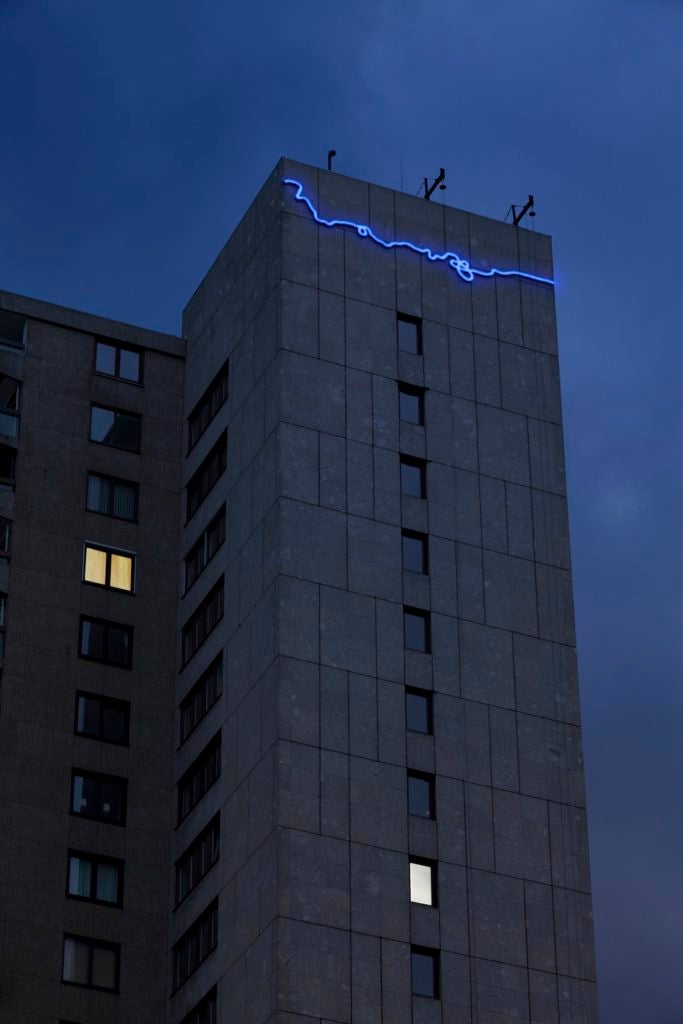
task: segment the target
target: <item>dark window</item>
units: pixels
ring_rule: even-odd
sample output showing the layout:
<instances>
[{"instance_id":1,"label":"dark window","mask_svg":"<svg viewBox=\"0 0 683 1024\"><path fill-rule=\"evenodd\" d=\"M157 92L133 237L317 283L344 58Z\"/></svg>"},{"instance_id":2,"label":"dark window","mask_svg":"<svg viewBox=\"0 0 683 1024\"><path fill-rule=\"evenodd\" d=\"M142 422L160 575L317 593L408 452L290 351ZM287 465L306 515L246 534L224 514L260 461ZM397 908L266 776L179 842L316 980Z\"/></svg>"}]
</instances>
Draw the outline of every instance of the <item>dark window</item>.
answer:
<instances>
[{"instance_id":1,"label":"dark window","mask_svg":"<svg viewBox=\"0 0 683 1024\"><path fill-rule=\"evenodd\" d=\"M398 314L397 325L398 346L401 351L418 355L422 354L422 342L421 321L418 319L405 314Z\"/></svg>"},{"instance_id":2,"label":"dark window","mask_svg":"<svg viewBox=\"0 0 683 1024\"><path fill-rule=\"evenodd\" d=\"M6 617L7 595L4 593L0 593L0 658L4 658L5 650L5 633Z\"/></svg>"},{"instance_id":3,"label":"dark window","mask_svg":"<svg viewBox=\"0 0 683 1024\"><path fill-rule=\"evenodd\" d=\"M176 862L176 905L180 903L200 882L219 858L220 840L220 818L218 814Z\"/></svg>"},{"instance_id":4,"label":"dark window","mask_svg":"<svg viewBox=\"0 0 683 1024\"><path fill-rule=\"evenodd\" d=\"M439 999L439 955L438 951L415 946L411 946L411 968L412 990L413 995L424 996Z\"/></svg>"},{"instance_id":5,"label":"dark window","mask_svg":"<svg viewBox=\"0 0 683 1024\"><path fill-rule=\"evenodd\" d=\"M0 482L11 484L15 483L16 459L16 450L5 444L0 444Z\"/></svg>"},{"instance_id":6,"label":"dark window","mask_svg":"<svg viewBox=\"0 0 683 1024\"><path fill-rule=\"evenodd\" d=\"M98 339L95 345L95 371L99 374L115 377L127 382L142 383L143 355L141 350L131 347L122 345L114 341Z\"/></svg>"},{"instance_id":7,"label":"dark window","mask_svg":"<svg viewBox=\"0 0 683 1024\"><path fill-rule=\"evenodd\" d=\"M0 556L8 556L10 548L12 523L9 519L0 516Z\"/></svg>"},{"instance_id":8,"label":"dark window","mask_svg":"<svg viewBox=\"0 0 683 1024\"><path fill-rule=\"evenodd\" d=\"M19 348L24 348L24 337L26 321L25 317L19 314L4 310L0 310L0 343Z\"/></svg>"},{"instance_id":9,"label":"dark window","mask_svg":"<svg viewBox=\"0 0 683 1024\"><path fill-rule=\"evenodd\" d=\"M123 745L128 745L130 702L79 691L76 696L75 733L77 735Z\"/></svg>"},{"instance_id":10,"label":"dark window","mask_svg":"<svg viewBox=\"0 0 683 1024\"><path fill-rule=\"evenodd\" d=\"M64 939L62 980L71 984L110 991L118 991L119 979L120 945L77 936L65 935Z\"/></svg>"},{"instance_id":11,"label":"dark window","mask_svg":"<svg viewBox=\"0 0 683 1024\"><path fill-rule=\"evenodd\" d=\"M430 652L430 631L429 612L419 609L404 607L404 643L406 648L426 653Z\"/></svg>"},{"instance_id":12,"label":"dark window","mask_svg":"<svg viewBox=\"0 0 683 1024\"><path fill-rule=\"evenodd\" d=\"M182 639L182 662L184 666L196 652L223 616L224 608L224 581L222 576L209 592L183 628Z\"/></svg>"},{"instance_id":13,"label":"dark window","mask_svg":"<svg viewBox=\"0 0 683 1024\"><path fill-rule=\"evenodd\" d=\"M130 669L132 660L133 627L82 616L80 627L80 642L79 651L80 657Z\"/></svg>"},{"instance_id":14,"label":"dark window","mask_svg":"<svg viewBox=\"0 0 683 1024\"><path fill-rule=\"evenodd\" d=\"M127 592L132 592L134 587L135 567L135 555L130 552L119 551L85 543L84 548L83 581L95 585Z\"/></svg>"},{"instance_id":15,"label":"dark window","mask_svg":"<svg viewBox=\"0 0 683 1024\"><path fill-rule=\"evenodd\" d=\"M180 779L178 785L178 823L182 822L198 803L220 775L221 767L221 734L219 731Z\"/></svg>"},{"instance_id":16,"label":"dark window","mask_svg":"<svg viewBox=\"0 0 683 1024\"><path fill-rule=\"evenodd\" d=\"M217 1024L217 989L214 987L182 1020L180 1024Z\"/></svg>"},{"instance_id":17,"label":"dark window","mask_svg":"<svg viewBox=\"0 0 683 1024\"><path fill-rule=\"evenodd\" d=\"M406 726L408 730L428 734L432 734L432 694L425 691L413 689L406 689Z\"/></svg>"},{"instance_id":18,"label":"dark window","mask_svg":"<svg viewBox=\"0 0 683 1024\"><path fill-rule=\"evenodd\" d=\"M91 408L90 440L109 446L135 452L140 451L140 437L141 417L136 414L93 404Z\"/></svg>"},{"instance_id":19,"label":"dark window","mask_svg":"<svg viewBox=\"0 0 683 1024\"><path fill-rule=\"evenodd\" d=\"M72 771L72 785L71 808L72 813L81 816L121 825L125 824L127 782L124 778L77 770Z\"/></svg>"},{"instance_id":20,"label":"dark window","mask_svg":"<svg viewBox=\"0 0 683 1024\"><path fill-rule=\"evenodd\" d=\"M187 520L191 518L200 506L207 495L226 468L227 464L227 433L224 433L214 446L190 480L187 486Z\"/></svg>"},{"instance_id":21,"label":"dark window","mask_svg":"<svg viewBox=\"0 0 683 1024\"><path fill-rule=\"evenodd\" d=\"M122 861L93 854L70 850L68 854L67 881L67 895L73 898L112 905L121 906L123 885L123 865Z\"/></svg>"},{"instance_id":22,"label":"dark window","mask_svg":"<svg viewBox=\"0 0 683 1024\"><path fill-rule=\"evenodd\" d=\"M409 495L420 498L426 498L426 465L423 460L401 455L400 463L401 477L401 490L403 494Z\"/></svg>"},{"instance_id":23,"label":"dark window","mask_svg":"<svg viewBox=\"0 0 683 1024\"><path fill-rule=\"evenodd\" d=\"M223 660L221 653L198 680L180 704L180 745L184 742L213 705L221 694L222 690Z\"/></svg>"},{"instance_id":24,"label":"dark window","mask_svg":"<svg viewBox=\"0 0 683 1024\"><path fill-rule=\"evenodd\" d=\"M174 946L174 991L179 988L208 956L217 945L218 937L218 902L216 899L190 927Z\"/></svg>"},{"instance_id":25,"label":"dark window","mask_svg":"<svg viewBox=\"0 0 683 1024\"><path fill-rule=\"evenodd\" d=\"M206 429L226 400L229 392L229 367L227 361L207 389L188 417L188 451L192 449Z\"/></svg>"},{"instance_id":26,"label":"dark window","mask_svg":"<svg viewBox=\"0 0 683 1024\"><path fill-rule=\"evenodd\" d=\"M418 772L408 771L408 808L410 814L426 818L434 818L434 780L433 776Z\"/></svg>"},{"instance_id":27,"label":"dark window","mask_svg":"<svg viewBox=\"0 0 683 1024\"><path fill-rule=\"evenodd\" d=\"M424 392L422 388L415 387L402 383L399 386L399 415L401 420L407 422L420 425L424 425Z\"/></svg>"},{"instance_id":28,"label":"dark window","mask_svg":"<svg viewBox=\"0 0 683 1024\"><path fill-rule=\"evenodd\" d=\"M12 377L0 374L0 434L14 439L18 437L19 417L20 382Z\"/></svg>"},{"instance_id":29,"label":"dark window","mask_svg":"<svg viewBox=\"0 0 683 1024\"><path fill-rule=\"evenodd\" d=\"M88 473L86 506L88 510L133 522L137 521L138 484L133 482L94 473Z\"/></svg>"},{"instance_id":30,"label":"dark window","mask_svg":"<svg viewBox=\"0 0 683 1024\"><path fill-rule=\"evenodd\" d=\"M421 533L408 530L402 530L402 539L403 569L424 574L428 573L428 540L427 535Z\"/></svg>"},{"instance_id":31,"label":"dark window","mask_svg":"<svg viewBox=\"0 0 683 1024\"><path fill-rule=\"evenodd\" d=\"M410 863L410 898L411 902L429 906L436 906L436 866L433 862L411 858Z\"/></svg>"},{"instance_id":32,"label":"dark window","mask_svg":"<svg viewBox=\"0 0 683 1024\"><path fill-rule=\"evenodd\" d=\"M225 506L223 506L207 527L193 546L185 559L185 590L189 588L198 577L223 543L225 539Z\"/></svg>"}]
</instances>

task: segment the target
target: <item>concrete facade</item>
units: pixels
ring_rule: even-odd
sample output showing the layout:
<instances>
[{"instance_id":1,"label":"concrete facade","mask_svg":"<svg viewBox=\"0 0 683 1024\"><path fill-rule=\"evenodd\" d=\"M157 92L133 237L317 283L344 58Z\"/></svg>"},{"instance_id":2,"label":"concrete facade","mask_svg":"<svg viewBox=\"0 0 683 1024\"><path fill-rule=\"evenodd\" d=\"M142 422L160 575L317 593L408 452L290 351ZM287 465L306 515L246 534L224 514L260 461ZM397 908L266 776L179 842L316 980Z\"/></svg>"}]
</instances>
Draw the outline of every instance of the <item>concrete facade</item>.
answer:
<instances>
[{"instance_id":1,"label":"concrete facade","mask_svg":"<svg viewBox=\"0 0 683 1024\"><path fill-rule=\"evenodd\" d=\"M6 791L19 793L29 773L37 792L19 802L3 835L9 902L4 914L0 1022L134 1022L277 1024L596 1024L595 975L553 289L516 278L461 280L451 269L406 250L385 250L348 228L319 226L281 178L297 178L322 214L367 223L381 236L460 253L478 267L500 266L552 277L548 237L289 161L280 162L187 306L180 341L82 317L74 328L52 321L55 309L30 305L25 357L0 351L8 366L23 358L24 373L0 721ZM94 906L64 898L65 849L73 845L126 859L123 909ZM124 830L68 815L68 777L73 765L128 777L129 817ZM62 932L121 942L120 994L70 986L60 981ZM73 737L73 694L79 687L132 700L129 748ZM91 537L138 554L139 586L134 597L85 587L75 566L83 541ZM136 626L132 671L80 662L73 656L79 612ZM98 516L99 535L82 506L85 471L96 469L142 483L138 526ZM89 443L82 419L89 398L143 413L141 456ZM146 349L144 388L92 374L93 336L115 337ZM220 854L178 904L172 868L215 821L220 821ZM177 713L221 657L222 691L183 735ZM185 979L187 936L217 900L215 947ZM225 539L186 589L184 561L225 506ZM182 430L228 362L230 384L190 450ZM435 906L411 901L410 861L433 867ZM438 999L419 994L410 954L431 956L438 969ZM404 569L402 531L427 540L428 572ZM431 702L430 729L407 728L405 688ZM401 457L424 463L425 497L402 491ZM429 623L428 651L406 646L404 609ZM409 813L409 773L432 790L431 815ZM398 348L398 317L412 318L422 331L421 354ZM399 386L423 401L423 424L399 415ZM41 464L63 460L60 495ZM204 473L209 483L195 511L186 499ZM205 764L220 734L220 775ZM35 807L51 814L38 838ZM57 607L64 637L51 646ZM195 804L178 814L179 789ZM41 882L23 899L32 870ZM222 615L209 600L220 587ZM227 433L225 469L217 453Z\"/></svg>"}]
</instances>

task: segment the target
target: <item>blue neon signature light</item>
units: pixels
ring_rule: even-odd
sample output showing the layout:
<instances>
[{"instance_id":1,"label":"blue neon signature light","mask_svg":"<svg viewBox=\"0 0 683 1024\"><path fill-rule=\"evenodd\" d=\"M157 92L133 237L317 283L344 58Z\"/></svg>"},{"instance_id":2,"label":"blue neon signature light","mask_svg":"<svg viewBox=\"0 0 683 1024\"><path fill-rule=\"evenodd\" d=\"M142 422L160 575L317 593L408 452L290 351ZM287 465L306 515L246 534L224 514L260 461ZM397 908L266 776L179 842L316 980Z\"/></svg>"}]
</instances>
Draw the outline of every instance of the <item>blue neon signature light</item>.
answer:
<instances>
[{"instance_id":1,"label":"blue neon signature light","mask_svg":"<svg viewBox=\"0 0 683 1024\"><path fill-rule=\"evenodd\" d=\"M421 255L425 255L431 261L445 261L454 269L463 281L472 282L475 277L513 276L554 286L554 280L518 270L502 270L497 268L483 269L471 267L468 260L453 252L435 253L429 248L420 246L408 241L388 241L379 237L370 226L344 219L323 219L309 198L305 195L303 184L295 179L284 178L282 183L296 187L294 198L298 201L305 203L317 223L329 227L346 227L354 229L360 237L369 238L386 249L408 248Z\"/></svg>"}]
</instances>

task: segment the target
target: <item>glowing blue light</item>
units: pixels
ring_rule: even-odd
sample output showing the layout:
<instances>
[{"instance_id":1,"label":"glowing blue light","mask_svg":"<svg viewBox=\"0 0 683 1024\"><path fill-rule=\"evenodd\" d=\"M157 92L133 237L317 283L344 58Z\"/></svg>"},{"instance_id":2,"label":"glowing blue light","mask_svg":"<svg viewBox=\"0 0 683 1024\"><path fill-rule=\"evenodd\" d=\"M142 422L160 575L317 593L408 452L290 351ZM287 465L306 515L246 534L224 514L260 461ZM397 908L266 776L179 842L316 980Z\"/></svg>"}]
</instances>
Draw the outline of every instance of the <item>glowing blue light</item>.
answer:
<instances>
[{"instance_id":1,"label":"glowing blue light","mask_svg":"<svg viewBox=\"0 0 683 1024\"><path fill-rule=\"evenodd\" d=\"M471 267L468 260L453 252L435 253L429 248L420 246L408 241L388 241L379 237L370 226L349 220L337 219L328 220L320 216L310 199L305 195L303 184L295 179L283 178L283 184L295 186L295 199L305 204L318 224L328 227L344 227L353 228L361 238L369 238L382 247L389 249L403 247L425 256L431 261L445 261L454 269L463 281L472 282L477 277L512 276L554 286L554 280L518 270L502 270L497 268L483 269Z\"/></svg>"}]
</instances>

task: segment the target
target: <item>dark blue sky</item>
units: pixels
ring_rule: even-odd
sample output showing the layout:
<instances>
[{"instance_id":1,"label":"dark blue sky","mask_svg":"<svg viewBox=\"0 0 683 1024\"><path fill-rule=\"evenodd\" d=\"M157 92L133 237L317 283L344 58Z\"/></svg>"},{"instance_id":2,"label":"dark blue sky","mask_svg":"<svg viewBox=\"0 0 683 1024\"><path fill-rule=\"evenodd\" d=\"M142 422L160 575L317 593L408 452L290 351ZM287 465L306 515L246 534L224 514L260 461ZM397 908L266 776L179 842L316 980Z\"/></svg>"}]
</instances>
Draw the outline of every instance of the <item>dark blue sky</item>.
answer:
<instances>
[{"instance_id":1,"label":"dark blue sky","mask_svg":"<svg viewBox=\"0 0 683 1024\"><path fill-rule=\"evenodd\" d=\"M285 4L236 0L130 0L88 5L72 0L0 0L0 91L2 103L0 288L176 333L181 308L280 154L322 165L330 145L339 150L335 169L397 188L415 191L422 176L447 167L448 203L497 217L533 191L538 207L537 228L554 234L564 402L602 1013L602 1024L679 1024L683 1018L683 743L683 558L681 538L683 408L681 343L683 259L682 6L680 0L469 0L374 0Z\"/></svg>"}]
</instances>

